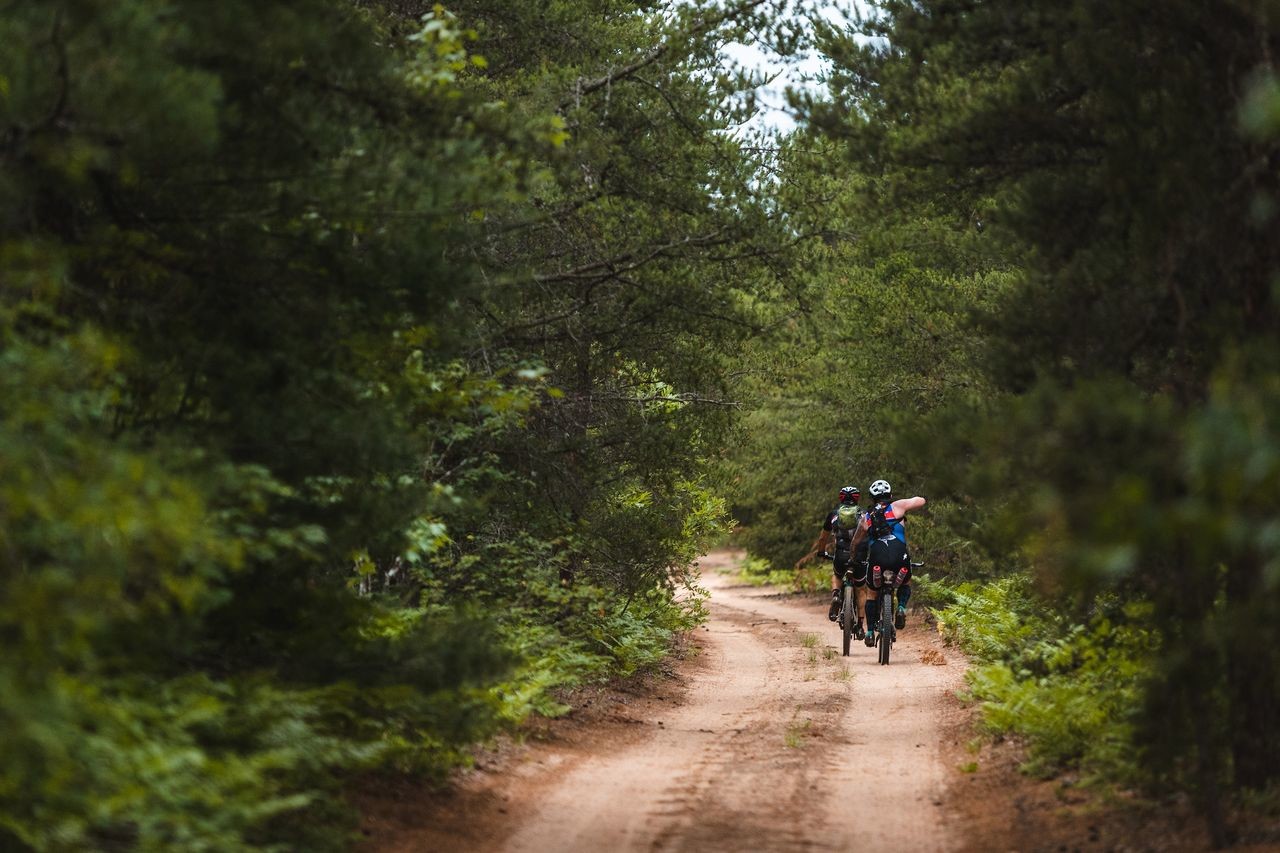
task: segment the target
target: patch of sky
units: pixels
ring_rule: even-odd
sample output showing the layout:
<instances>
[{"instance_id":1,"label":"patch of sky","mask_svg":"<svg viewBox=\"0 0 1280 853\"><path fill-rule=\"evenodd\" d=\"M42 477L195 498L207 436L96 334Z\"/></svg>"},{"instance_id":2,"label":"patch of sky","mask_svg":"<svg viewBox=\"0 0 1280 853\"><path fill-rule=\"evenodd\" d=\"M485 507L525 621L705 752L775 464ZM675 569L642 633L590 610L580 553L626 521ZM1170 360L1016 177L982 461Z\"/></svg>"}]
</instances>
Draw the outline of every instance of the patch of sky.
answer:
<instances>
[{"instance_id":1,"label":"patch of sky","mask_svg":"<svg viewBox=\"0 0 1280 853\"><path fill-rule=\"evenodd\" d=\"M794 49L783 52L768 34L759 34L754 39L726 44L721 51L726 70L748 73L763 81L755 93L755 110L751 118L738 128L737 135L743 138L787 134L797 127L796 117L787 104L786 90L819 90L829 69L829 61L814 48L812 34L814 20L819 20L841 29L854 30L858 19L874 14L872 5L862 0L843 0L843 2L804 2L788 5L783 14L784 22L799 30L800 36ZM854 34L858 41L872 41L869 37Z\"/></svg>"}]
</instances>

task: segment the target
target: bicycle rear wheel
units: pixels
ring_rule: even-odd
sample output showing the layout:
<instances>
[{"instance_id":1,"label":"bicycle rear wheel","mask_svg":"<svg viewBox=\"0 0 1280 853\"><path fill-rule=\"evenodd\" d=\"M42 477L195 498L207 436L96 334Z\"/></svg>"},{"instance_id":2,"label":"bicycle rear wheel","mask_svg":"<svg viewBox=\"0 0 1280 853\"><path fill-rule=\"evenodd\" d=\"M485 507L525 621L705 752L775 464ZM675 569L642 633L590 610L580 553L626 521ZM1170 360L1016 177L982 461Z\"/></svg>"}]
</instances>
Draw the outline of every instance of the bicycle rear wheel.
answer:
<instances>
[{"instance_id":1,"label":"bicycle rear wheel","mask_svg":"<svg viewBox=\"0 0 1280 853\"><path fill-rule=\"evenodd\" d=\"M846 585L843 591L843 609L842 613L843 633L843 656L849 656L851 641L856 623L854 611L854 601L853 588Z\"/></svg>"},{"instance_id":2,"label":"bicycle rear wheel","mask_svg":"<svg viewBox=\"0 0 1280 853\"><path fill-rule=\"evenodd\" d=\"M893 598L892 593L880 595L880 627L879 650L879 663L886 666L889 662L894 633L892 622L893 604Z\"/></svg>"}]
</instances>

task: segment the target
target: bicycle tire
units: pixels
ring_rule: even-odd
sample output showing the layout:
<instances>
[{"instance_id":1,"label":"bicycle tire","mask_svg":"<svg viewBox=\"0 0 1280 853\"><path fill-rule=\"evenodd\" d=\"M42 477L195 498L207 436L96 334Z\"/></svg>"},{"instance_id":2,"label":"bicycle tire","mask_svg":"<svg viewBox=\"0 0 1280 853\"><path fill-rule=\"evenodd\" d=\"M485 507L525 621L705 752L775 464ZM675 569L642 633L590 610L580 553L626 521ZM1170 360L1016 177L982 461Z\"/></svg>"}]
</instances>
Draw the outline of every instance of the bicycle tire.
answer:
<instances>
[{"instance_id":1,"label":"bicycle tire","mask_svg":"<svg viewBox=\"0 0 1280 853\"><path fill-rule=\"evenodd\" d=\"M853 611L854 605L853 588L846 585L843 591L843 656L849 656L852 637L856 620Z\"/></svg>"},{"instance_id":2,"label":"bicycle tire","mask_svg":"<svg viewBox=\"0 0 1280 853\"><path fill-rule=\"evenodd\" d=\"M880 636L879 663L886 666L889 662L894 633L892 622L893 614L893 594L881 594L880 607Z\"/></svg>"}]
</instances>

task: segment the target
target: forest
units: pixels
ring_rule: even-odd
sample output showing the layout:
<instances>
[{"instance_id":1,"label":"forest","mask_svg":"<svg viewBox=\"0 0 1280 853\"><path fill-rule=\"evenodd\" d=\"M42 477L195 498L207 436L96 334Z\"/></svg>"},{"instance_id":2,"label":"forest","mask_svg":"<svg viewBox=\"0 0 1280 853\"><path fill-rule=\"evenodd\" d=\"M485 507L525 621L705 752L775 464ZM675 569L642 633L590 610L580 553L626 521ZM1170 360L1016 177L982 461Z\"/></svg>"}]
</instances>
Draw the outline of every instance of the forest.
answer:
<instances>
[{"instance_id":1,"label":"forest","mask_svg":"<svg viewBox=\"0 0 1280 853\"><path fill-rule=\"evenodd\" d=\"M793 570L840 486L883 478L930 503L911 535L928 566L921 592L951 640L972 657L969 685L987 731L1025 739L1028 771L1197 803L1216 845L1230 845L1239 807L1280 808L1280 306L1280 6L1261 0L1124 4L1099 0L878 0L838 17L790 0L460 0L442 5L412 0L12 0L0 3L0 804L0 848L19 850L348 850L358 818L348 793L371 776L442 780L493 735L568 710L566 689L651 670L706 613L695 560L727 536L751 553L750 571L800 588L826 585L822 572ZM817 78L788 91L788 130L758 124L769 74L725 59L731 43L823 58Z\"/></svg>"}]
</instances>

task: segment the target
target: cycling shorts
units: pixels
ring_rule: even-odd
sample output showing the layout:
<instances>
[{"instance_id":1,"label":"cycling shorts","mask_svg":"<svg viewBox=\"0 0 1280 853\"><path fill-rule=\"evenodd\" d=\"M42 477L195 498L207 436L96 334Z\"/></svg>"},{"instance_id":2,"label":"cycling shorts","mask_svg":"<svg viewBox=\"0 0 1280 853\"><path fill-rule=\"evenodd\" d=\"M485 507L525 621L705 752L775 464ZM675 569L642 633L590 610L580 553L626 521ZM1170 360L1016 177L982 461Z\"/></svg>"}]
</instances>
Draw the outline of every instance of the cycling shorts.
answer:
<instances>
[{"instance_id":1,"label":"cycling shorts","mask_svg":"<svg viewBox=\"0 0 1280 853\"><path fill-rule=\"evenodd\" d=\"M905 543L895 537L873 541L870 548L868 566L881 566L882 577L892 578L902 568L908 568L908 573L905 583L910 583L910 574L909 557ZM868 575L873 578L873 572Z\"/></svg>"},{"instance_id":2,"label":"cycling shorts","mask_svg":"<svg viewBox=\"0 0 1280 853\"><path fill-rule=\"evenodd\" d=\"M853 582L855 586L861 586L867 583L867 563L837 556L834 562L833 573L836 579L842 581L846 570L853 568Z\"/></svg>"}]
</instances>

